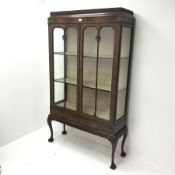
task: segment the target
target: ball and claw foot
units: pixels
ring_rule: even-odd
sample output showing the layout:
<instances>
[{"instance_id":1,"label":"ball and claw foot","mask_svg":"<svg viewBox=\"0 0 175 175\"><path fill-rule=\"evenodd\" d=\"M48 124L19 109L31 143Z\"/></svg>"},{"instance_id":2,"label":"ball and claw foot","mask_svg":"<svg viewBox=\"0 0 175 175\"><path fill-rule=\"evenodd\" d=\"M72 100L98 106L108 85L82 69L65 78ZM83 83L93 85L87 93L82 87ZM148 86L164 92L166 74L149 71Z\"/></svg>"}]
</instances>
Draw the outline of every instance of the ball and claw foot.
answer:
<instances>
[{"instance_id":1,"label":"ball and claw foot","mask_svg":"<svg viewBox=\"0 0 175 175\"><path fill-rule=\"evenodd\" d=\"M63 135L66 135L67 133L66 129L65 131L64 129L62 132Z\"/></svg>"},{"instance_id":2,"label":"ball and claw foot","mask_svg":"<svg viewBox=\"0 0 175 175\"><path fill-rule=\"evenodd\" d=\"M121 157L125 157L126 155L125 151L124 153L123 151L121 154Z\"/></svg>"},{"instance_id":3,"label":"ball and claw foot","mask_svg":"<svg viewBox=\"0 0 175 175\"><path fill-rule=\"evenodd\" d=\"M110 167L110 168L114 170L115 168L116 170L116 166L113 162Z\"/></svg>"},{"instance_id":4,"label":"ball and claw foot","mask_svg":"<svg viewBox=\"0 0 175 175\"><path fill-rule=\"evenodd\" d=\"M54 140L51 136L48 140L49 142L53 142Z\"/></svg>"}]
</instances>

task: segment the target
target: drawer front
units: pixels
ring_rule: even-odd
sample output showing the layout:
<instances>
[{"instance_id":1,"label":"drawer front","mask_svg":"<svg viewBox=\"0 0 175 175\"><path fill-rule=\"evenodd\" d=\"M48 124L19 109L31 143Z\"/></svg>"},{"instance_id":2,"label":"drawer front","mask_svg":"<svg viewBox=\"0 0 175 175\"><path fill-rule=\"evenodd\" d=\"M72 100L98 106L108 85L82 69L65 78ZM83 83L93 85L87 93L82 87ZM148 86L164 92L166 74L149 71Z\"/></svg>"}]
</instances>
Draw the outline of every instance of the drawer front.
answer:
<instances>
[{"instance_id":1,"label":"drawer front","mask_svg":"<svg viewBox=\"0 0 175 175\"><path fill-rule=\"evenodd\" d=\"M58 110L53 110L51 115L53 115L54 120L60 121L63 122L65 121L67 123L72 123L77 126L83 125L89 127L92 125L91 120L92 119L85 117L80 116L82 115L70 113L69 112L65 112Z\"/></svg>"}]
</instances>

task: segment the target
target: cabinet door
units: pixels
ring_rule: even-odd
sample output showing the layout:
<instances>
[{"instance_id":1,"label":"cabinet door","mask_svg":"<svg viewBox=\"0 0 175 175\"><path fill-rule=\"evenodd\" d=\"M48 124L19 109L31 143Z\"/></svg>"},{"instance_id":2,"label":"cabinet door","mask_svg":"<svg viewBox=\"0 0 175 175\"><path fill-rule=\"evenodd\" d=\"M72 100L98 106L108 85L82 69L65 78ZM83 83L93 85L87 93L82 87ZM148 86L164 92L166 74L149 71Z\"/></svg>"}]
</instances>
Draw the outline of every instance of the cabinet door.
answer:
<instances>
[{"instance_id":1,"label":"cabinet door","mask_svg":"<svg viewBox=\"0 0 175 175\"><path fill-rule=\"evenodd\" d=\"M83 62L83 67L82 65L83 71L82 82L83 88L82 86L83 91L82 100L82 112L90 116L100 118L109 121L111 117L110 116L110 110L111 92L112 70L113 63L114 43L114 34L115 32L112 25L103 25L99 26L89 25L87 26L83 26L83 58L82 56Z\"/></svg>"},{"instance_id":2,"label":"cabinet door","mask_svg":"<svg viewBox=\"0 0 175 175\"><path fill-rule=\"evenodd\" d=\"M53 30L53 67L54 71L53 75L54 79L54 104L57 106L70 109L73 110L77 110L77 79L78 47L78 31L76 27L68 26L63 26L63 28L55 27Z\"/></svg>"}]
</instances>

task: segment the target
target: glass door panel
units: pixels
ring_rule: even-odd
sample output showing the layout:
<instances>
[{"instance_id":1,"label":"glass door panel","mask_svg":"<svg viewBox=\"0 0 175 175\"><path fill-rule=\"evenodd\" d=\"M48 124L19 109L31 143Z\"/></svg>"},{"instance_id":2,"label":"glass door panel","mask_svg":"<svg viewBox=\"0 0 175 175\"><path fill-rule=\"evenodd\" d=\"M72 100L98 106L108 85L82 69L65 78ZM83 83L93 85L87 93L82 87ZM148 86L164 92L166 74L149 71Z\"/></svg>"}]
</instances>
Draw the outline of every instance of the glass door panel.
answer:
<instances>
[{"instance_id":1,"label":"glass door panel","mask_svg":"<svg viewBox=\"0 0 175 175\"><path fill-rule=\"evenodd\" d=\"M54 53L57 52L64 52L64 41L62 37L64 36L64 30L61 28L55 28L53 32L53 49Z\"/></svg>"},{"instance_id":2,"label":"glass door panel","mask_svg":"<svg viewBox=\"0 0 175 175\"><path fill-rule=\"evenodd\" d=\"M70 84L77 85L77 32L76 28L70 27L65 30L65 56L66 64L65 66L66 70L65 75L66 73L66 83Z\"/></svg>"},{"instance_id":3,"label":"glass door panel","mask_svg":"<svg viewBox=\"0 0 175 175\"><path fill-rule=\"evenodd\" d=\"M97 90L97 103L96 116L103 119L108 120L110 120L110 97L111 93L109 91Z\"/></svg>"},{"instance_id":4,"label":"glass door panel","mask_svg":"<svg viewBox=\"0 0 175 175\"><path fill-rule=\"evenodd\" d=\"M84 113L98 117L106 120L110 120L110 102L111 91L112 69L113 61L114 39L114 31L112 27L103 27L97 31L96 27L87 27L84 31L84 37L83 60L83 100L82 109L83 113Z\"/></svg>"},{"instance_id":5,"label":"glass door panel","mask_svg":"<svg viewBox=\"0 0 175 175\"><path fill-rule=\"evenodd\" d=\"M114 40L114 31L112 27L102 27L99 34L100 38L99 45L98 61L97 85L97 99L96 116L103 119L110 120L110 100L111 90L112 70L113 60Z\"/></svg>"},{"instance_id":6,"label":"glass door panel","mask_svg":"<svg viewBox=\"0 0 175 175\"><path fill-rule=\"evenodd\" d=\"M114 58L113 57L114 41L114 31L112 27L103 27L100 31L100 36L101 38L99 46L99 57L103 57L102 58L104 57L110 59Z\"/></svg>"},{"instance_id":7,"label":"glass door panel","mask_svg":"<svg viewBox=\"0 0 175 175\"><path fill-rule=\"evenodd\" d=\"M71 109L76 110L77 106L77 32L76 28L72 27L68 27L67 29L55 28L53 32L53 38L54 44L53 42L54 68L54 101L57 106L64 107Z\"/></svg>"},{"instance_id":8,"label":"glass door panel","mask_svg":"<svg viewBox=\"0 0 175 175\"><path fill-rule=\"evenodd\" d=\"M116 118L117 120L121 118L121 117L125 115L126 98L127 82L128 75L129 57L130 51L131 33L131 28L125 27L123 27L122 30L121 51L120 49L120 66L119 73L118 90L117 100L116 113Z\"/></svg>"},{"instance_id":9,"label":"glass door panel","mask_svg":"<svg viewBox=\"0 0 175 175\"><path fill-rule=\"evenodd\" d=\"M92 88L83 87L83 113L89 114L90 115L94 115L95 109L95 90Z\"/></svg>"},{"instance_id":10,"label":"glass door panel","mask_svg":"<svg viewBox=\"0 0 175 175\"><path fill-rule=\"evenodd\" d=\"M84 31L84 40L83 59L83 100L82 109L83 113L85 113L90 115L94 115L95 109L95 98L96 76L96 72L97 54L97 40L96 42L97 31L95 27L87 27Z\"/></svg>"}]
</instances>

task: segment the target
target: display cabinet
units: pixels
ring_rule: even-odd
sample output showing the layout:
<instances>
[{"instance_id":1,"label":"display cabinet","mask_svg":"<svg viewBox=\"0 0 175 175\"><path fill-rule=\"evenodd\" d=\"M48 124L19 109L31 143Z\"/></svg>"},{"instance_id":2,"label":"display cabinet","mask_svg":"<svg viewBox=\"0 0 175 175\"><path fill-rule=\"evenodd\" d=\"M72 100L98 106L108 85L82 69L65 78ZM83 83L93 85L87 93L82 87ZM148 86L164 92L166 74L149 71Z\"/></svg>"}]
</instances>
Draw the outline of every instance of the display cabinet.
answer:
<instances>
[{"instance_id":1,"label":"display cabinet","mask_svg":"<svg viewBox=\"0 0 175 175\"><path fill-rule=\"evenodd\" d=\"M53 137L52 120L63 123L63 134L67 134L65 127L67 125L77 128L108 139L111 143L112 147L112 153L111 168L115 170L114 156L117 143L120 137L123 137L121 147L121 156L125 158L124 145L128 132L127 127L128 107L129 87L131 68L133 37L135 20L132 11L122 8L112 8L108 9L98 9L55 12L51 12L51 16L48 18L49 38L49 52L50 74L50 113L47 120L51 133L49 140L49 142L54 141Z\"/></svg>"}]
</instances>

